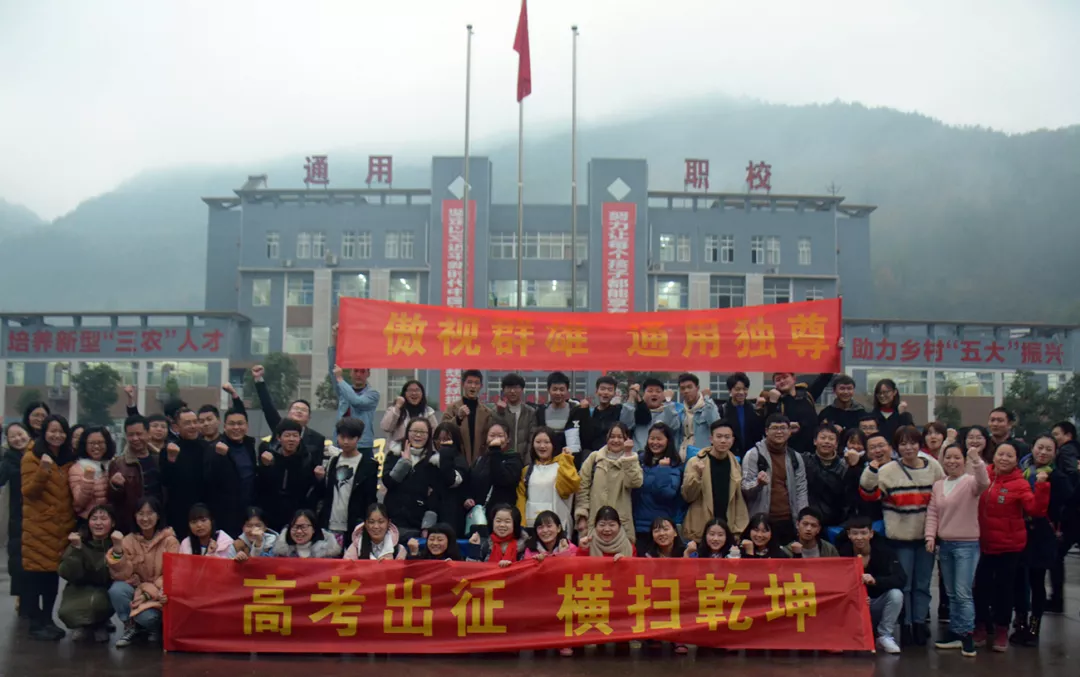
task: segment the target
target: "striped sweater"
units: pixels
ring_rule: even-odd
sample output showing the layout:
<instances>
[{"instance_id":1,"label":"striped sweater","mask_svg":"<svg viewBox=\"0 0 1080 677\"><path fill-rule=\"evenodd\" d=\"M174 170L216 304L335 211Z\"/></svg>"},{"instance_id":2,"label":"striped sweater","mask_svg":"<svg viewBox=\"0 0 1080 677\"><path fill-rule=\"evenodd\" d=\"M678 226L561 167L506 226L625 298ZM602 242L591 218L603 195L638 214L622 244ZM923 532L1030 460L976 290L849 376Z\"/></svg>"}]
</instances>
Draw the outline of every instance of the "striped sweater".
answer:
<instances>
[{"instance_id":1,"label":"striped sweater","mask_svg":"<svg viewBox=\"0 0 1080 677\"><path fill-rule=\"evenodd\" d=\"M890 462L877 470L868 464L860 480L860 493L863 499L869 501L880 500L882 504L886 536L891 539L903 541L923 541L925 536L925 521L934 483L945 476L941 465L934 459L919 459L927 464L922 468L910 468L897 461Z\"/></svg>"}]
</instances>

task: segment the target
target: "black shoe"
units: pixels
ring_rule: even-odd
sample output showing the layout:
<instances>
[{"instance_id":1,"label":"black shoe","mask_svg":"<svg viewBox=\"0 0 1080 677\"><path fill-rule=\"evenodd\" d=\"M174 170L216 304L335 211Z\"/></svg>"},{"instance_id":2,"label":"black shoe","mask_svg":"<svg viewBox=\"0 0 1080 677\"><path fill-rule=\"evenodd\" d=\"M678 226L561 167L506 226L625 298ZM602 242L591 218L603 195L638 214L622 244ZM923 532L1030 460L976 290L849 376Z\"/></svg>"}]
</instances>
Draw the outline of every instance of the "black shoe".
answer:
<instances>
[{"instance_id":1,"label":"black shoe","mask_svg":"<svg viewBox=\"0 0 1080 677\"><path fill-rule=\"evenodd\" d=\"M1027 646L1031 636L1028 624L1028 620L1026 616L1018 616L1015 620L1013 624L1012 632L1009 637L1009 643L1018 646Z\"/></svg>"},{"instance_id":2,"label":"black shoe","mask_svg":"<svg viewBox=\"0 0 1080 677\"><path fill-rule=\"evenodd\" d=\"M1027 647L1036 648L1039 646L1039 638L1041 627L1041 617L1033 616L1030 621L1028 635L1023 646Z\"/></svg>"},{"instance_id":3,"label":"black shoe","mask_svg":"<svg viewBox=\"0 0 1080 677\"><path fill-rule=\"evenodd\" d=\"M924 623L915 623L912 627L912 634L915 645L920 646L926 646L928 640L930 636L928 626Z\"/></svg>"},{"instance_id":4,"label":"black shoe","mask_svg":"<svg viewBox=\"0 0 1080 677\"><path fill-rule=\"evenodd\" d=\"M910 646L913 642L912 626L906 624L901 626L901 633L900 646Z\"/></svg>"},{"instance_id":5,"label":"black shoe","mask_svg":"<svg viewBox=\"0 0 1080 677\"><path fill-rule=\"evenodd\" d=\"M937 612L937 616L939 624L949 624L949 609L948 605L939 605Z\"/></svg>"},{"instance_id":6,"label":"black shoe","mask_svg":"<svg viewBox=\"0 0 1080 677\"><path fill-rule=\"evenodd\" d=\"M32 639L40 641L59 641L65 634L61 629L59 637L54 630L60 630L54 626L50 627L50 625L37 624L31 629L29 634Z\"/></svg>"},{"instance_id":7,"label":"black shoe","mask_svg":"<svg viewBox=\"0 0 1080 677\"><path fill-rule=\"evenodd\" d=\"M962 644L962 655L966 657L972 657L976 656L976 649L973 637L973 634L970 633L963 636L961 640Z\"/></svg>"}]
</instances>

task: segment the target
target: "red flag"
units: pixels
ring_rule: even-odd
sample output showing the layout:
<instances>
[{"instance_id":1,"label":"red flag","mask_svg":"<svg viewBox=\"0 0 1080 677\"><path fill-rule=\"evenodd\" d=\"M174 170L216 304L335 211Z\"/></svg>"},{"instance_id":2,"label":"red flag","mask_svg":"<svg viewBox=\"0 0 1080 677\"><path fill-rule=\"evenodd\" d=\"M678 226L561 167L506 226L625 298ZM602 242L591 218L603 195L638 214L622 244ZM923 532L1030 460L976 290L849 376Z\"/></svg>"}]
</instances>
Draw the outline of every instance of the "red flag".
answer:
<instances>
[{"instance_id":1,"label":"red flag","mask_svg":"<svg viewBox=\"0 0 1080 677\"><path fill-rule=\"evenodd\" d=\"M519 64L517 84L517 101L520 102L531 93L531 67L529 43L527 9L526 0L522 0L521 10L513 49L519 54Z\"/></svg>"}]
</instances>

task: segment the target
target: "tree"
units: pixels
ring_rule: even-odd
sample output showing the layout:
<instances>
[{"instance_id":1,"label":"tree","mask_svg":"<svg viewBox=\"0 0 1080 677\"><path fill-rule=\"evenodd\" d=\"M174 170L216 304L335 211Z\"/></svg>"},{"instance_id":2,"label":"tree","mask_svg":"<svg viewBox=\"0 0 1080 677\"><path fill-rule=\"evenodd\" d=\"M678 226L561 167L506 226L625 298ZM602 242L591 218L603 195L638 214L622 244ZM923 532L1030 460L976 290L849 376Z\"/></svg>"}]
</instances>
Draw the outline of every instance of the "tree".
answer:
<instances>
[{"instance_id":1,"label":"tree","mask_svg":"<svg viewBox=\"0 0 1080 677\"><path fill-rule=\"evenodd\" d=\"M944 393L937 398L934 413L936 420L951 428L960 428L962 424L962 414L958 407L952 402L952 396L959 387L959 384L951 380L947 380L944 386Z\"/></svg>"},{"instance_id":2,"label":"tree","mask_svg":"<svg viewBox=\"0 0 1080 677\"><path fill-rule=\"evenodd\" d=\"M262 364L265 370L264 379L266 385L272 399L272 406L276 409L284 409L295 396L299 383L299 370L292 356L279 352L269 354ZM253 393L251 400L253 404L259 403L258 397L253 378L250 371L245 374L244 393Z\"/></svg>"},{"instance_id":3,"label":"tree","mask_svg":"<svg viewBox=\"0 0 1080 677\"><path fill-rule=\"evenodd\" d=\"M336 389L329 373L316 390L316 405L318 409L336 410L338 403L338 397ZM351 386L352 382L351 370L343 370L343 379Z\"/></svg>"},{"instance_id":4,"label":"tree","mask_svg":"<svg viewBox=\"0 0 1080 677\"><path fill-rule=\"evenodd\" d=\"M1048 432L1053 424L1070 416L1070 399L1074 391L1075 376L1063 387L1051 392L1044 389L1036 379L1034 373L1027 371L1017 371L1016 376L1010 384L1004 400L1004 406L1016 415L1014 434L1018 437L1029 439L1041 433Z\"/></svg>"},{"instance_id":5,"label":"tree","mask_svg":"<svg viewBox=\"0 0 1080 677\"><path fill-rule=\"evenodd\" d=\"M36 389L29 389L22 392L15 404L17 411L21 414L29 407L31 403L43 401L44 397L40 391Z\"/></svg>"},{"instance_id":6,"label":"tree","mask_svg":"<svg viewBox=\"0 0 1080 677\"><path fill-rule=\"evenodd\" d=\"M109 410L118 400L118 390L123 382L120 374L107 364L102 363L82 370L71 377L72 383L79 395L80 423L108 426L114 422Z\"/></svg>"}]
</instances>

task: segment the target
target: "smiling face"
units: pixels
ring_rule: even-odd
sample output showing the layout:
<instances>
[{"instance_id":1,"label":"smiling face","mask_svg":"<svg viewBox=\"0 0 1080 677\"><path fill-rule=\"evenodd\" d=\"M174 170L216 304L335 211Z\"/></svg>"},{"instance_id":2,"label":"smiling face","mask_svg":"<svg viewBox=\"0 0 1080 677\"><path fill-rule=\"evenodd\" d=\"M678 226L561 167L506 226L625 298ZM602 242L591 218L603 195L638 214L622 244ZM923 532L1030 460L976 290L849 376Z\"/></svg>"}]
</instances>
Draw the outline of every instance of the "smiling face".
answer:
<instances>
[{"instance_id":1,"label":"smiling face","mask_svg":"<svg viewBox=\"0 0 1080 677\"><path fill-rule=\"evenodd\" d=\"M439 533L433 533L428 535L427 544L427 548L431 556L440 557L446 554L449 543L447 535Z\"/></svg>"},{"instance_id":2,"label":"smiling face","mask_svg":"<svg viewBox=\"0 0 1080 677\"><path fill-rule=\"evenodd\" d=\"M64 431L63 427L59 422L54 420L49 423L44 435L46 443L52 450L59 450L67 439L67 435Z\"/></svg>"},{"instance_id":3,"label":"smiling face","mask_svg":"<svg viewBox=\"0 0 1080 677\"><path fill-rule=\"evenodd\" d=\"M597 534L603 541L608 542L615 539L621 527L620 522L613 520L598 520L595 526L595 530Z\"/></svg>"},{"instance_id":4,"label":"smiling face","mask_svg":"<svg viewBox=\"0 0 1080 677\"><path fill-rule=\"evenodd\" d=\"M248 431L248 423L247 418L243 415L238 413L228 414L225 423L225 434L228 439L234 442L242 442L246 436Z\"/></svg>"},{"instance_id":5,"label":"smiling face","mask_svg":"<svg viewBox=\"0 0 1080 677\"><path fill-rule=\"evenodd\" d=\"M662 387L654 385L651 385L645 388L643 398L645 402L650 409L655 409L659 407L663 404L665 399L664 395L664 391Z\"/></svg>"},{"instance_id":6,"label":"smiling face","mask_svg":"<svg viewBox=\"0 0 1080 677\"><path fill-rule=\"evenodd\" d=\"M90 515L88 519L88 529L93 539L98 540L102 540L108 537L115 528L115 523L106 510L94 510Z\"/></svg>"},{"instance_id":7,"label":"smiling face","mask_svg":"<svg viewBox=\"0 0 1080 677\"><path fill-rule=\"evenodd\" d=\"M685 380L679 383L679 392L684 404L692 406L697 403L700 396L700 387L690 380Z\"/></svg>"},{"instance_id":8,"label":"smiling face","mask_svg":"<svg viewBox=\"0 0 1080 677\"><path fill-rule=\"evenodd\" d=\"M1007 474L1016 468L1018 462L1015 448L1009 444L1001 444L996 450L994 455L993 462L994 467L997 474Z\"/></svg>"},{"instance_id":9,"label":"smiling face","mask_svg":"<svg viewBox=\"0 0 1080 677\"><path fill-rule=\"evenodd\" d=\"M735 385L730 391L731 402L737 406L741 406L745 403L749 390L745 384L740 381L735 384Z\"/></svg>"},{"instance_id":10,"label":"smiling face","mask_svg":"<svg viewBox=\"0 0 1080 677\"><path fill-rule=\"evenodd\" d=\"M815 447L818 457L824 459L830 459L836 456L837 450L837 436L833 430L821 430L817 435L815 439Z\"/></svg>"},{"instance_id":11,"label":"smiling face","mask_svg":"<svg viewBox=\"0 0 1080 677\"><path fill-rule=\"evenodd\" d=\"M303 426L307 426L310 420L310 407L303 402L298 401L292 403L288 412L287 417Z\"/></svg>"},{"instance_id":12,"label":"smiling face","mask_svg":"<svg viewBox=\"0 0 1080 677\"><path fill-rule=\"evenodd\" d=\"M990 414L988 424L988 428L992 437L999 440L1007 439L1010 435L1011 425L1008 420L1007 413L996 411Z\"/></svg>"},{"instance_id":13,"label":"smiling face","mask_svg":"<svg viewBox=\"0 0 1080 677\"><path fill-rule=\"evenodd\" d=\"M507 538L514 532L514 524L513 513L508 510L500 510L493 516L492 532L500 538Z\"/></svg>"},{"instance_id":14,"label":"smiling face","mask_svg":"<svg viewBox=\"0 0 1080 677\"><path fill-rule=\"evenodd\" d=\"M10 448L17 451L21 451L25 450L30 441L30 437L26 430L19 425L15 425L8 430L7 441Z\"/></svg>"},{"instance_id":15,"label":"smiling face","mask_svg":"<svg viewBox=\"0 0 1080 677\"><path fill-rule=\"evenodd\" d=\"M795 375L792 373L788 373L775 373L773 379L774 387L782 393L789 393L795 386Z\"/></svg>"},{"instance_id":16,"label":"smiling face","mask_svg":"<svg viewBox=\"0 0 1080 677\"><path fill-rule=\"evenodd\" d=\"M148 439L158 446L162 445L167 438L169 431L169 427L167 421L154 421L149 423L148 435Z\"/></svg>"},{"instance_id":17,"label":"smiling face","mask_svg":"<svg viewBox=\"0 0 1080 677\"><path fill-rule=\"evenodd\" d=\"M155 529L160 518L158 514L152 509L150 505L146 504L141 507L135 514L135 520L140 530L146 533L151 532Z\"/></svg>"},{"instance_id":18,"label":"smiling face","mask_svg":"<svg viewBox=\"0 0 1080 677\"><path fill-rule=\"evenodd\" d=\"M408 442L411 447L418 449L423 449L427 447L430 437L430 429L427 421L423 419L414 419L410 424L407 432Z\"/></svg>"},{"instance_id":19,"label":"smiling face","mask_svg":"<svg viewBox=\"0 0 1080 677\"><path fill-rule=\"evenodd\" d=\"M198 421L201 433L205 438L210 439L216 438L219 433L219 426L220 422L217 416L211 411L207 411L197 415Z\"/></svg>"},{"instance_id":20,"label":"smiling face","mask_svg":"<svg viewBox=\"0 0 1080 677\"><path fill-rule=\"evenodd\" d=\"M548 433L541 432L536 434L533 440L533 448L537 458L541 461L545 462L551 459L553 455L553 445Z\"/></svg>"},{"instance_id":21,"label":"smiling face","mask_svg":"<svg viewBox=\"0 0 1080 677\"><path fill-rule=\"evenodd\" d=\"M711 431L710 436L710 442L712 450L719 453L717 455L722 459L725 455L729 453L733 445L735 439L732 428L725 426L719 426Z\"/></svg>"},{"instance_id":22,"label":"smiling face","mask_svg":"<svg viewBox=\"0 0 1080 677\"><path fill-rule=\"evenodd\" d=\"M28 418L28 421L33 431L39 431L45 419L50 414L42 407L38 407L31 412Z\"/></svg>"},{"instance_id":23,"label":"smiling face","mask_svg":"<svg viewBox=\"0 0 1080 677\"><path fill-rule=\"evenodd\" d=\"M880 465L890 460L892 449L884 437L876 436L868 440L866 453L870 461L877 461Z\"/></svg>"},{"instance_id":24,"label":"smiling face","mask_svg":"<svg viewBox=\"0 0 1080 677\"><path fill-rule=\"evenodd\" d=\"M613 427L610 431L607 438L607 447L610 451L617 452L621 452L623 451L626 439L622 429L618 427Z\"/></svg>"},{"instance_id":25,"label":"smiling face","mask_svg":"<svg viewBox=\"0 0 1080 677\"><path fill-rule=\"evenodd\" d=\"M1042 467L1047 466L1055 460L1056 454L1056 448L1053 440L1044 436L1037 439L1032 448L1033 459L1037 467Z\"/></svg>"},{"instance_id":26,"label":"smiling face","mask_svg":"<svg viewBox=\"0 0 1080 677\"><path fill-rule=\"evenodd\" d=\"M727 544L727 536L723 528L719 525L712 525L705 534L705 542L711 552L720 552Z\"/></svg>"},{"instance_id":27,"label":"smiling face","mask_svg":"<svg viewBox=\"0 0 1080 677\"><path fill-rule=\"evenodd\" d=\"M561 383L554 383L548 389L548 393L550 402L557 407L560 407L567 402L569 395L568 385Z\"/></svg>"},{"instance_id":28,"label":"smiling face","mask_svg":"<svg viewBox=\"0 0 1080 677\"><path fill-rule=\"evenodd\" d=\"M920 446L918 442L910 439L904 439L899 444L898 452L905 463L910 466L915 462L918 457L920 450Z\"/></svg>"},{"instance_id":29,"label":"smiling face","mask_svg":"<svg viewBox=\"0 0 1080 677\"><path fill-rule=\"evenodd\" d=\"M887 408L891 406L898 392L889 384L883 382L878 384L875 394L876 402L883 408Z\"/></svg>"},{"instance_id":30,"label":"smiling face","mask_svg":"<svg viewBox=\"0 0 1080 677\"><path fill-rule=\"evenodd\" d=\"M192 411L186 411L178 415L177 426L179 434L182 439L189 440L196 439L199 435L198 421L196 413Z\"/></svg>"},{"instance_id":31,"label":"smiling face","mask_svg":"<svg viewBox=\"0 0 1080 677\"><path fill-rule=\"evenodd\" d=\"M541 542L550 549L556 545L556 540L560 530L559 526L549 519L535 526L537 537Z\"/></svg>"},{"instance_id":32,"label":"smiling face","mask_svg":"<svg viewBox=\"0 0 1080 677\"><path fill-rule=\"evenodd\" d=\"M964 474L966 462L963 450L958 447L952 447L946 450L942 458L942 465L947 475L951 478L958 478Z\"/></svg>"},{"instance_id":33,"label":"smiling face","mask_svg":"<svg viewBox=\"0 0 1080 677\"><path fill-rule=\"evenodd\" d=\"M290 527L290 534L293 542L299 545L306 545L312 541L314 534L314 526L307 516L301 516L296 518Z\"/></svg>"},{"instance_id":34,"label":"smiling face","mask_svg":"<svg viewBox=\"0 0 1080 677\"><path fill-rule=\"evenodd\" d=\"M751 531L750 536L755 548L762 549L766 547L771 539L771 528L765 524L757 524Z\"/></svg>"},{"instance_id":35,"label":"smiling face","mask_svg":"<svg viewBox=\"0 0 1080 677\"><path fill-rule=\"evenodd\" d=\"M99 461L103 459L107 452L107 446L105 438L101 432L96 431L89 434L86 444L87 454L92 460Z\"/></svg>"},{"instance_id":36,"label":"smiling face","mask_svg":"<svg viewBox=\"0 0 1080 677\"><path fill-rule=\"evenodd\" d=\"M424 393L420 385L415 383L410 383L405 390L404 399L413 406L419 406L424 397Z\"/></svg>"},{"instance_id":37,"label":"smiling face","mask_svg":"<svg viewBox=\"0 0 1080 677\"><path fill-rule=\"evenodd\" d=\"M846 405L846 404L851 402L853 398L855 390L855 385L853 384L846 383L838 385L834 388L834 392L838 401Z\"/></svg>"},{"instance_id":38,"label":"smiling face","mask_svg":"<svg viewBox=\"0 0 1080 677\"><path fill-rule=\"evenodd\" d=\"M785 446L790 438L790 428L788 423L771 423L766 430L768 443L772 446L777 447Z\"/></svg>"},{"instance_id":39,"label":"smiling face","mask_svg":"<svg viewBox=\"0 0 1080 677\"><path fill-rule=\"evenodd\" d=\"M365 530L373 542L381 543L388 531L390 524L388 517L378 510L374 510L365 521Z\"/></svg>"},{"instance_id":40,"label":"smiling face","mask_svg":"<svg viewBox=\"0 0 1080 677\"><path fill-rule=\"evenodd\" d=\"M859 430L865 435L870 435L878 432L878 426L876 420L871 419L859 421Z\"/></svg>"},{"instance_id":41,"label":"smiling face","mask_svg":"<svg viewBox=\"0 0 1080 677\"><path fill-rule=\"evenodd\" d=\"M653 429L649 432L647 440L647 447L650 453L655 456L662 456L667 451L667 437L661 431Z\"/></svg>"},{"instance_id":42,"label":"smiling face","mask_svg":"<svg viewBox=\"0 0 1080 677\"><path fill-rule=\"evenodd\" d=\"M661 549L665 550L669 548L673 545L676 535L676 531L672 523L666 520L652 528L652 536L655 544Z\"/></svg>"},{"instance_id":43,"label":"smiling face","mask_svg":"<svg viewBox=\"0 0 1080 677\"><path fill-rule=\"evenodd\" d=\"M972 428L974 429L969 430L965 440L967 448L974 448L981 454L986 449L987 443L987 439L980 430Z\"/></svg>"}]
</instances>

